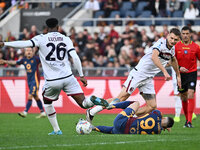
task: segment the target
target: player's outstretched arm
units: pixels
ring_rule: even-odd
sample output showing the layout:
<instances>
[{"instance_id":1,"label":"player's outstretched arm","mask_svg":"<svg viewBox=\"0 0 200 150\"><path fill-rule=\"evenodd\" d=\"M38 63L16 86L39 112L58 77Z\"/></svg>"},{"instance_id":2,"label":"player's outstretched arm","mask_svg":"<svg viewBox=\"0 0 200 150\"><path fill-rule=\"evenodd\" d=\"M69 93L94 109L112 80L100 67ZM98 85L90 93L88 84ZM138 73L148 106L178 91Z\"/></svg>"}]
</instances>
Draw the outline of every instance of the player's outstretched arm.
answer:
<instances>
[{"instance_id":1,"label":"player's outstretched arm","mask_svg":"<svg viewBox=\"0 0 200 150\"><path fill-rule=\"evenodd\" d=\"M95 127L94 127L93 131L102 132L103 133L112 134L112 131L113 127L105 126L97 126Z\"/></svg>"},{"instance_id":2,"label":"player's outstretched arm","mask_svg":"<svg viewBox=\"0 0 200 150\"><path fill-rule=\"evenodd\" d=\"M170 80L170 76L165 68L161 63L158 57L159 53L160 52L156 49L153 49L152 56L152 60L157 67L162 71L165 77L165 80L168 80L166 81Z\"/></svg>"},{"instance_id":3,"label":"player's outstretched arm","mask_svg":"<svg viewBox=\"0 0 200 150\"><path fill-rule=\"evenodd\" d=\"M33 47L34 46L33 42L30 41L32 40L27 40L25 41L20 41L6 42L0 42L0 47L7 46L9 47L20 48Z\"/></svg>"},{"instance_id":4,"label":"player's outstretched arm","mask_svg":"<svg viewBox=\"0 0 200 150\"><path fill-rule=\"evenodd\" d=\"M80 79L83 84L83 86L87 86L87 81L84 77L81 63L80 59L75 50L71 51L69 53L73 60L74 65L78 72L80 77Z\"/></svg>"},{"instance_id":5,"label":"player's outstretched arm","mask_svg":"<svg viewBox=\"0 0 200 150\"><path fill-rule=\"evenodd\" d=\"M16 61L11 61L13 60L9 61L1 59L0 62L1 65L4 64L12 65L16 65Z\"/></svg>"}]
</instances>

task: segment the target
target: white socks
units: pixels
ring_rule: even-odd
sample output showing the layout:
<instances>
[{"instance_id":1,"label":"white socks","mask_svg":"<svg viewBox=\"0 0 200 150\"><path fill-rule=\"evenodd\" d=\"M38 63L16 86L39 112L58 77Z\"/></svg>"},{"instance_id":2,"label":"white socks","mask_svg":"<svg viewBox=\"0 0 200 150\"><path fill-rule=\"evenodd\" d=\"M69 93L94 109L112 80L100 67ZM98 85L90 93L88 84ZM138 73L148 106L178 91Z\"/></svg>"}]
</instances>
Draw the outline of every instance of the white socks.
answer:
<instances>
[{"instance_id":1,"label":"white socks","mask_svg":"<svg viewBox=\"0 0 200 150\"><path fill-rule=\"evenodd\" d=\"M175 102L175 117L180 117L182 106L182 104L180 96L174 96Z\"/></svg>"},{"instance_id":2,"label":"white socks","mask_svg":"<svg viewBox=\"0 0 200 150\"><path fill-rule=\"evenodd\" d=\"M54 131L56 132L60 130L57 120L56 116L56 112L52 104L44 104L44 107L48 118L52 126Z\"/></svg>"},{"instance_id":3,"label":"white socks","mask_svg":"<svg viewBox=\"0 0 200 150\"><path fill-rule=\"evenodd\" d=\"M93 102L90 100L90 97L87 97L87 99L86 97L82 103L83 107L85 108L89 108L94 106Z\"/></svg>"},{"instance_id":4,"label":"white socks","mask_svg":"<svg viewBox=\"0 0 200 150\"><path fill-rule=\"evenodd\" d=\"M101 106L97 106L93 108L90 110L90 115L94 116L95 114L103 110L103 107Z\"/></svg>"}]
</instances>

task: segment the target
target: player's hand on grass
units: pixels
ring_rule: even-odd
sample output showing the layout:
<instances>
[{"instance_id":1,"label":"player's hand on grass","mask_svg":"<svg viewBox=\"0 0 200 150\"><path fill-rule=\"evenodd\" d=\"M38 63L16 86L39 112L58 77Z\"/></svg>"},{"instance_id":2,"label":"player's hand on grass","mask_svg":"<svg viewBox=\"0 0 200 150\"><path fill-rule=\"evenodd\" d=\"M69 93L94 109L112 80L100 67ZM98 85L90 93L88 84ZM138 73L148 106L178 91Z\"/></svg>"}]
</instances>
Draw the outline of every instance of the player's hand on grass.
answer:
<instances>
[{"instance_id":1,"label":"player's hand on grass","mask_svg":"<svg viewBox=\"0 0 200 150\"><path fill-rule=\"evenodd\" d=\"M4 42L0 42L0 48L4 46Z\"/></svg>"},{"instance_id":2,"label":"player's hand on grass","mask_svg":"<svg viewBox=\"0 0 200 150\"><path fill-rule=\"evenodd\" d=\"M169 132L171 132L171 128L164 128L164 132L166 130Z\"/></svg>"},{"instance_id":3,"label":"player's hand on grass","mask_svg":"<svg viewBox=\"0 0 200 150\"><path fill-rule=\"evenodd\" d=\"M81 82L82 82L84 87L86 87L88 85L87 82L87 81L84 77L83 75L82 77L80 77Z\"/></svg>"},{"instance_id":4,"label":"player's hand on grass","mask_svg":"<svg viewBox=\"0 0 200 150\"><path fill-rule=\"evenodd\" d=\"M189 70L184 67L180 67L180 72L181 72L185 73L189 71Z\"/></svg>"}]
</instances>

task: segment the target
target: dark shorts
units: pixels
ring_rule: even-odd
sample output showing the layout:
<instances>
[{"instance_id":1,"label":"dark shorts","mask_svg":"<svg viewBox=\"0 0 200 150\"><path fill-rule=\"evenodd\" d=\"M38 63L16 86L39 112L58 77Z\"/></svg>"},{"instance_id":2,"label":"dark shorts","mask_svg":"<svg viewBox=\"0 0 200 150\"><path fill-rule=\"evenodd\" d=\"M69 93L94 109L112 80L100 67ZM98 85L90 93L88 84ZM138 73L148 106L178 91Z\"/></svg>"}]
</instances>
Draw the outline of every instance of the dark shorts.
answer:
<instances>
[{"instance_id":1,"label":"dark shorts","mask_svg":"<svg viewBox=\"0 0 200 150\"><path fill-rule=\"evenodd\" d=\"M188 91L188 89L193 89L195 92L196 88L197 76L197 71L193 72L187 73L180 73L181 75L181 80L182 88L177 90L181 93L185 93L184 92Z\"/></svg>"},{"instance_id":2,"label":"dark shorts","mask_svg":"<svg viewBox=\"0 0 200 150\"><path fill-rule=\"evenodd\" d=\"M38 94L38 92L39 88L38 88L36 83L34 82L33 82L28 85L29 87L29 94L34 95L32 96L37 96Z\"/></svg>"}]
</instances>

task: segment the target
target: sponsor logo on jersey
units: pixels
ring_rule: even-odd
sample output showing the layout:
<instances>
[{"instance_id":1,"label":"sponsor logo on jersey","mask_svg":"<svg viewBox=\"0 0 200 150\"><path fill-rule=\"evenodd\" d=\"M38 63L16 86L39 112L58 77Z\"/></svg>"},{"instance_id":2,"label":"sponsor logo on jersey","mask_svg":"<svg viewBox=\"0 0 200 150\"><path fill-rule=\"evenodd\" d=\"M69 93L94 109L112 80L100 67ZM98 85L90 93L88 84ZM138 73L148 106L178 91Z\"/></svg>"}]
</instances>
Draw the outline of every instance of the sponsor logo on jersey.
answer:
<instances>
[{"instance_id":1,"label":"sponsor logo on jersey","mask_svg":"<svg viewBox=\"0 0 200 150\"><path fill-rule=\"evenodd\" d=\"M190 49L190 47L182 47L182 49Z\"/></svg>"},{"instance_id":2,"label":"sponsor logo on jersey","mask_svg":"<svg viewBox=\"0 0 200 150\"><path fill-rule=\"evenodd\" d=\"M166 60L170 60L172 56L170 53L166 53L160 52L159 56L163 59Z\"/></svg>"}]
</instances>

